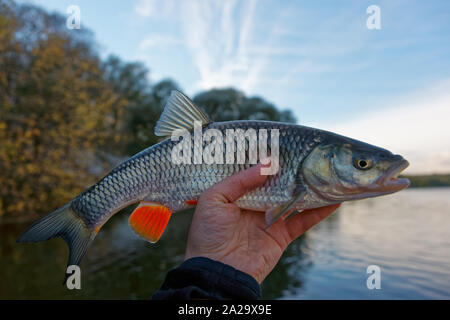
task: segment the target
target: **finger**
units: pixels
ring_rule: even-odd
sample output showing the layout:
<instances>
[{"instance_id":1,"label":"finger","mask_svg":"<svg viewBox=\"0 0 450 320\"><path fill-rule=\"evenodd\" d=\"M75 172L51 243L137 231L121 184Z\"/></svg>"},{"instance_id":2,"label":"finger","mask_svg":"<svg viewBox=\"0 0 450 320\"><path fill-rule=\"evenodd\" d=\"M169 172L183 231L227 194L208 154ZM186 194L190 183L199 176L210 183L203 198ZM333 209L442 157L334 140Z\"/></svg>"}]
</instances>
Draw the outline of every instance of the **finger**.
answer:
<instances>
[{"instance_id":1,"label":"finger","mask_svg":"<svg viewBox=\"0 0 450 320\"><path fill-rule=\"evenodd\" d=\"M261 185L266 181L267 175L261 175L260 170L262 165L259 164L246 170L241 171L231 176L216 184L206 191L205 194L206 197L219 194L223 197L224 201L229 203L233 202L249 191ZM265 163L264 166L268 166Z\"/></svg>"},{"instance_id":2,"label":"finger","mask_svg":"<svg viewBox=\"0 0 450 320\"><path fill-rule=\"evenodd\" d=\"M297 238L309 229L323 220L334 212L340 205L340 203L334 205L313 209L309 209L295 215L291 218L285 221L289 236L291 241Z\"/></svg>"}]
</instances>

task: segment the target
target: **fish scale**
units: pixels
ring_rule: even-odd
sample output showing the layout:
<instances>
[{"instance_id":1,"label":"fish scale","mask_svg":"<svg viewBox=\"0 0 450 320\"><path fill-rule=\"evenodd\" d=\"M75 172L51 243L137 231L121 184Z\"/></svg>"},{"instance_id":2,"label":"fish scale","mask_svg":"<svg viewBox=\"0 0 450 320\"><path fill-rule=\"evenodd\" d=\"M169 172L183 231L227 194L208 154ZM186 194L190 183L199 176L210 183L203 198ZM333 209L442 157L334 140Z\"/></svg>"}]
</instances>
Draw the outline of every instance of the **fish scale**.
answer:
<instances>
[{"instance_id":1,"label":"fish scale","mask_svg":"<svg viewBox=\"0 0 450 320\"><path fill-rule=\"evenodd\" d=\"M177 142L168 139L143 151L120 165L98 183L81 194L72 203L73 210L91 227L99 225L106 218L114 213L126 203L144 200L162 203L175 212L190 207L186 204L187 200L196 199L205 190L212 185L237 172L251 167L250 163L242 164L223 165L217 164L174 164L171 159L171 150ZM318 142L314 142L320 132L302 126L256 121L235 121L227 123L214 123L204 128L203 132L209 129L217 129L226 137L226 129L264 129L268 130L268 150L270 150L270 129L280 129L280 152L279 156L280 166L279 174L269 177L263 186L256 189L240 198L236 203L243 207L261 211L266 209L271 205L276 205L288 200L292 195L287 191L292 190L299 163ZM223 160L227 151L224 144L223 151ZM191 145L192 155L194 151L194 144Z\"/></svg>"},{"instance_id":2,"label":"fish scale","mask_svg":"<svg viewBox=\"0 0 450 320\"><path fill-rule=\"evenodd\" d=\"M227 160L226 153L234 152L234 160L241 150L245 153L245 163L239 164L177 163L172 160L172 151L180 142L167 139L140 152L118 166L97 183L86 190L65 205L35 223L19 237L18 242L36 242L60 236L68 243L70 251L68 265L79 264L87 249L104 223L120 209L139 202L129 219L130 226L138 235L151 242L156 242L162 235L172 213L191 207L205 190L233 174L251 167L249 151L251 143L237 144L232 151L227 149L227 132L231 129L258 135L266 130L267 136L266 146L273 166L275 150L271 150L272 129L278 130L278 154L279 170L274 174L268 176L263 185L248 192L234 202L241 208L265 212L266 227L293 211L319 207L340 202L378 196L398 191L410 185L408 180L396 178L399 173L408 166L408 162L400 156L378 147L356 140L318 129L298 125L266 121L253 121L243 120L214 123L184 95L175 91L171 95L155 128L155 135L169 137L178 129L192 136L198 122L205 138L213 136L211 129L220 132L223 138L221 151L223 161ZM211 141L203 141L202 145L191 144L191 162L197 152L209 146Z\"/></svg>"}]
</instances>

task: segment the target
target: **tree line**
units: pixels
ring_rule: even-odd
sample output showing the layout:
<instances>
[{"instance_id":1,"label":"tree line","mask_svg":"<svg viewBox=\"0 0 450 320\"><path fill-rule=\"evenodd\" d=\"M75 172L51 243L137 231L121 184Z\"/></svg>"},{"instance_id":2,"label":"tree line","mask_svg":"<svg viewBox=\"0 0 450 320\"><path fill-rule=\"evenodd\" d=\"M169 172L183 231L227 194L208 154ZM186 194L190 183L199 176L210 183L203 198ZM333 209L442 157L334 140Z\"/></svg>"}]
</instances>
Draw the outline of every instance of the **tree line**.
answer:
<instances>
[{"instance_id":1,"label":"tree line","mask_svg":"<svg viewBox=\"0 0 450 320\"><path fill-rule=\"evenodd\" d=\"M436 187L449 187L450 185L450 174L432 174L428 175L408 175L402 176L409 179L411 183L410 188Z\"/></svg>"},{"instance_id":2,"label":"tree line","mask_svg":"<svg viewBox=\"0 0 450 320\"><path fill-rule=\"evenodd\" d=\"M16 3L12 0L0 0L0 221L16 221L34 219L53 210L67 202L106 173L121 160L157 142L153 129L170 92L175 89L182 89L174 80L166 79L152 84L149 71L142 63L122 61L118 56L110 56L105 59L100 58L93 33L87 29L69 30L65 27L65 17L56 13L49 13L37 6ZM202 91L194 97L194 101L215 121L243 119L268 120L296 122L290 111L280 111L272 104L259 97L248 97L241 91L231 88Z\"/></svg>"}]
</instances>

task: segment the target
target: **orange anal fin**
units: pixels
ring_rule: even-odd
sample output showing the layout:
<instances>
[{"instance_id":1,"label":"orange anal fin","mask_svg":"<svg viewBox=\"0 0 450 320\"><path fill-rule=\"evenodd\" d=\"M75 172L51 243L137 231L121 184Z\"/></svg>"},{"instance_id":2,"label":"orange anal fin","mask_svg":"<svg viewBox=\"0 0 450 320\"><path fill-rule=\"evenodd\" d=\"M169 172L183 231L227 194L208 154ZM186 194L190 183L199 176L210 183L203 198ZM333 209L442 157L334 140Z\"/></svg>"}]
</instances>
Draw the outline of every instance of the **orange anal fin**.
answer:
<instances>
[{"instance_id":1,"label":"orange anal fin","mask_svg":"<svg viewBox=\"0 0 450 320\"><path fill-rule=\"evenodd\" d=\"M194 199L192 200L187 200L185 203L188 205L192 206L196 206L198 202L198 200Z\"/></svg>"},{"instance_id":2,"label":"orange anal fin","mask_svg":"<svg viewBox=\"0 0 450 320\"><path fill-rule=\"evenodd\" d=\"M129 218L129 224L132 229L140 236L145 239L153 243L158 241L165 229L167 225L170 218L171 214L170 210L166 207L162 205L154 203L145 202L141 202L137 208L132 213Z\"/></svg>"}]
</instances>

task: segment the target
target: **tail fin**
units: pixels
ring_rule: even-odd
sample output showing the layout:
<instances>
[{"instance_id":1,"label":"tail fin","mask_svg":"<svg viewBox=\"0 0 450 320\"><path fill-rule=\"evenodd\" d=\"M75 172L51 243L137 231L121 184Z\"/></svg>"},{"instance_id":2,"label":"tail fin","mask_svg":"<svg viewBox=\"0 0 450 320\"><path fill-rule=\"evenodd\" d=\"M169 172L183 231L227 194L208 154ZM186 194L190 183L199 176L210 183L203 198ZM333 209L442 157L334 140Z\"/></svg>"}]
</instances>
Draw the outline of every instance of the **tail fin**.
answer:
<instances>
[{"instance_id":1,"label":"tail fin","mask_svg":"<svg viewBox=\"0 0 450 320\"><path fill-rule=\"evenodd\" d=\"M56 237L62 237L68 245L69 249L69 258L68 265L78 265L85 254L90 244L95 237L96 233L94 230L91 230L87 227L82 219L78 217L71 207L70 201L69 203L32 224L17 240L18 243L29 242L38 242L50 239Z\"/></svg>"}]
</instances>

